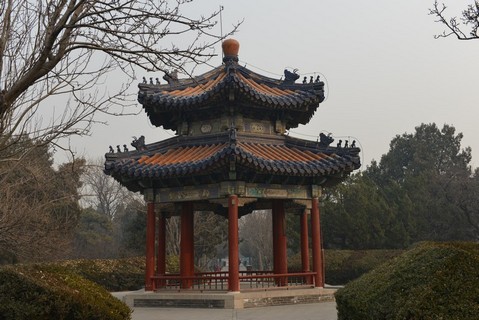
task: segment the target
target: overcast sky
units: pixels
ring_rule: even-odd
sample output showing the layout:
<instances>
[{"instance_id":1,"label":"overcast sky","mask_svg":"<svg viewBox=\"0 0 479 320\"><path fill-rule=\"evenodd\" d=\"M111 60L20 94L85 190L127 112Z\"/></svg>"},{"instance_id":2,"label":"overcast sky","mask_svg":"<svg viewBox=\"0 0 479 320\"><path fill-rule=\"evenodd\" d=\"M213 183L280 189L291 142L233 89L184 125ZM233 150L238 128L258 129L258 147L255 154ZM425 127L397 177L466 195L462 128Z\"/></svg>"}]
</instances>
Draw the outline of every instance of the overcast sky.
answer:
<instances>
[{"instance_id":1,"label":"overcast sky","mask_svg":"<svg viewBox=\"0 0 479 320\"><path fill-rule=\"evenodd\" d=\"M241 64L260 74L279 79L285 67L296 68L301 75L315 73L321 75L326 84L327 98L320 106L309 124L291 130L291 135L313 140L322 132L331 132L336 140L352 137L362 149L363 169L374 159L379 160L389 149L389 143L395 135L414 132L414 128L422 123L450 124L464 134L463 147L470 146L473 150L473 167L479 166L479 112L477 105L479 58L479 41L461 41L451 38L435 40L433 36L442 32L443 28L428 12L433 0L376 1L368 0L307 0L229 1L195 0L187 9L186 13L195 16L223 7L223 29L227 30L236 21L245 19L235 37L240 43L239 59ZM108 126L94 126L91 137L76 138L71 141L78 154L90 158L102 158L109 145L130 144L132 136L146 135L146 142L150 143L170 137L172 133L150 125L146 115L142 112L134 117L108 117ZM449 13L458 15L469 1L449 0ZM221 65L221 57L209 61L214 66ZM152 75L144 73L148 77L162 77L161 73ZM207 68L198 70L197 74L205 72Z\"/></svg>"}]
</instances>

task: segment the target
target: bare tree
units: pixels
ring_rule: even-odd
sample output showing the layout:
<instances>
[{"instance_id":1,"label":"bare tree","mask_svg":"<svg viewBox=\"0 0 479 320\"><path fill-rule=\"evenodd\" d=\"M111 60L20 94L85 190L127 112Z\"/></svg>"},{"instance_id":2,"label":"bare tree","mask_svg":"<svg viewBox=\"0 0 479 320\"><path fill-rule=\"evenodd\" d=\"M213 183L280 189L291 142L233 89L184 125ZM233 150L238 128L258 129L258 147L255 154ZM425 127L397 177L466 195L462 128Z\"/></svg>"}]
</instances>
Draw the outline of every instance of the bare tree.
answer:
<instances>
[{"instance_id":1,"label":"bare tree","mask_svg":"<svg viewBox=\"0 0 479 320\"><path fill-rule=\"evenodd\" d=\"M82 176L81 201L82 207L93 209L96 213L85 210L85 220L92 221L96 217L98 226L102 220L98 214L106 217L111 226L111 239L107 239L103 230L97 235L95 230L87 230L92 240L99 239L109 241L110 252L114 252L113 247L120 248L128 245L128 240L121 235L124 222L129 223L131 228L140 221L124 216L133 214L131 208L135 204L133 212L140 210L142 217L146 219L145 203L142 196L137 193L130 192L111 177L103 173L104 164L102 158L85 164L85 170ZM225 241L227 233L227 224L224 218L209 212L195 212L194 218L195 232L195 243L196 265L200 268L206 268L211 258L216 255L216 247ZM181 221L177 215L166 219L167 247L167 253L174 256L180 254L180 231ZM99 240L95 247L82 248L85 253L96 255L102 252L102 244ZM81 232L85 232L85 226L81 225ZM113 246L113 239L118 242ZM145 231L136 229L142 233ZM82 237L76 237L82 241Z\"/></svg>"},{"instance_id":2,"label":"bare tree","mask_svg":"<svg viewBox=\"0 0 479 320\"><path fill-rule=\"evenodd\" d=\"M470 40L479 39L478 29L479 27L479 0L473 0L474 4L469 4L462 12L459 18L456 16L449 17L445 14L447 7L444 3L439 4L437 0L433 3L433 8L429 10L429 14L434 16L437 18L436 22L442 23L447 29L441 33L435 36L435 38L447 37L452 35L457 37L460 40Z\"/></svg>"},{"instance_id":3,"label":"bare tree","mask_svg":"<svg viewBox=\"0 0 479 320\"><path fill-rule=\"evenodd\" d=\"M196 211L194 214L194 238L195 266L202 270L207 270L212 259L217 258L218 254L217 249L225 244L227 240L227 220L223 217L207 211ZM181 229L181 220L180 216L171 216L166 219L166 249L167 255L174 256L180 256Z\"/></svg>"},{"instance_id":4,"label":"bare tree","mask_svg":"<svg viewBox=\"0 0 479 320\"><path fill-rule=\"evenodd\" d=\"M227 247L228 226L227 219L210 211L197 211L194 216L194 223L195 261L195 265L201 270L206 271L211 265L212 260L216 261L219 256L218 251Z\"/></svg>"},{"instance_id":5,"label":"bare tree","mask_svg":"<svg viewBox=\"0 0 479 320\"><path fill-rule=\"evenodd\" d=\"M168 255L179 256L180 252L180 248L181 234L180 229L181 225L180 216L173 216L166 219L166 251Z\"/></svg>"},{"instance_id":6,"label":"bare tree","mask_svg":"<svg viewBox=\"0 0 479 320\"><path fill-rule=\"evenodd\" d=\"M213 45L221 40L222 36L216 36L210 32L220 12L216 11L198 18L191 18L182 14L183 6L193 0L170 1L166 0L36 0L17 1L13 0L2 0L0 4L0 153L17 142L24 134L44 143L50 143L71 135L83 135L88 133L97 112L117 114L126 113L125 108L132 102L127 95L127 90L135 76L134 70L138 68L149 71L165 71L175 69L186 72L186 63L201 64L214 55ZM125 73L127 82L112 91L99 91L99 86L106 81L105 77L111 70L120 70ZM68 96L68 104L56 110L51 108L52 96ZM20 159L26 150L18 150L17 154L10 153L10 159ZM6 160L3 155L0 160Z\"/></svg>"},{"instance_id":7,"label":"bare tree","mask_svg":"<svg viewBox=\"0 0 479 320\"><path fill-rule=\"evenodd\" d=\"M51 167L52 163L45 147L39 147L22 162L0 162L0 178L4 183L0 184L0 255L6 255L14 256L20 261L28 261L61 257L69 250L70 243L79 214L78 199L79 176L81 172L83 161L78 159L72 163L63 165L56 170Z\"/></svg>"},{"instance_id":8,"label":"bare tree","mask_svg":"<svg viewBox=\"0 0 479 320\"><path fill-rule=\"evenodd\" d=\"M66 174L67 169L55 175L48 166L39 166L31 161L40 152L52 144L59 148L66 148L58 143L59 139L73 135L87 135L99 112L116 115L129 113L128 108L134 101L128 89L135 79L135 70L170 72L175 69L188 74L189 68L205 62L214 55L213 46L223 38L212 33L219 11L195 18L182 15L183 9L192 0L47 0L2 0L0 7L0 249L14 250L24 257L62 248L62 236L70 232L71 223L78 214L78 193L66 188L68 182L79 182L77 178L68 180L51 177ZM105 195L100 193L111 187L110 182L99 179L95 181L98 193L97 202L102 211L113 218L122 194L120 189ZM105 84L111 71L124 72L125 83L114 86L109 82L107 90ZM25 144L26 139L34 142Z\"/></svg>"},{"instance_id":9,"label":"bare tree","mask_svg":"<svg viewBox=\"0 0 479 320\"><path fill-rule=\"evenodd\" d=\"M82 206L90 207L102 214L106 215L111 222L120 210L128 203L132 201L135 197L140 199L141 195L130 192L110 176L103 173L104 163L104 159L99 159L94 161L90 161L86 166L85 172L82 176L82 181L81 200Z\"/></svg>"},{"instance_id":10,"label":"bare tree","mask_svg":"<svg viewBox=\"0 0 479 320\"><path fill-rule=\"evenodd\" d=\"M259 270L270 270L272 267L272 217L271 210L258 210L241 218L239 228L241 245L240 249L243 254L252 256L256 263L255 263Z\"/></svg>"}]
</instances>

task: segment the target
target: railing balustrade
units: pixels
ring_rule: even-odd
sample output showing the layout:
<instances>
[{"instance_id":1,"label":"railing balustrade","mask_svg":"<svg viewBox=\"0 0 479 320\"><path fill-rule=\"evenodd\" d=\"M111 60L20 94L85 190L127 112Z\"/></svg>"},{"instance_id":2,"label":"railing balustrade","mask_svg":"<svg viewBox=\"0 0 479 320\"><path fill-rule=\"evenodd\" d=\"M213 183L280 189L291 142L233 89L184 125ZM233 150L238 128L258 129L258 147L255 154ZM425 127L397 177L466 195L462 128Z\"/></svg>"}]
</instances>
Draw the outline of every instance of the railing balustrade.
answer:
<instances>
[{"instance_id":1,"label":"railing balustrade","mask_svg":"<svg viewBox=\"0 0 479 320\"><path fill-rule=\"evenodd\" d=\"M181 276L177 274L157 275L153 277L155 284L156 291L170 290L175 291L188 290L211 291L228 291L228 272L204 272L202 273L197 273L193 276ZM275 274L270 271L240 271L239 277L240 281L240 290L266 290L281 287L297 287L312 286L313 280L314 272L289 273L283 274ZM184 289L182 284L191 283L191 288Z\"/></svg>"}]
</instances>

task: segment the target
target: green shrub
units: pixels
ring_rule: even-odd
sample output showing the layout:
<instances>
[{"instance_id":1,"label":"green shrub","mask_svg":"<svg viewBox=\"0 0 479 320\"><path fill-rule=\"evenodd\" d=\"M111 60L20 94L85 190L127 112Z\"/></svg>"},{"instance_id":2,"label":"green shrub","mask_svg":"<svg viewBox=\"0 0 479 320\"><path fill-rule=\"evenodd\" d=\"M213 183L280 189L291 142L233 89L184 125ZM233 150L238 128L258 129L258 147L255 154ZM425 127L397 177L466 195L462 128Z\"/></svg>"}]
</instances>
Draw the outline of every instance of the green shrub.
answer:
<instances>
[{"instance_id":1,"label":"green shrub","mask_svg":"<svg viewBox=\"0 0 479 320\"><path fill-rule=\"evenodd\" d=\"M377 267L387 261L399 255L404 251L400 250L359 250L355 251L351 250L325 250L325 273L326 283L332 285L344 285Z\"/></svg>"},{"instance_id":2,"label":"green shrub","mask_svg":"<svg viewBox=\"0 0 479 320\"><path fill-rule=\"evenodd\" d=\"M339 320L372 320L381 319L400 320L440 319L445 320L451 319L465 320L479 318L479 244L465 243L427 243L420 244L396 258L384 264L347 285L336 293L336 297Z\"/></svg>"},{"instance_id":3,"label":"green shrub","mask_svg":"<svg viewBox=\"0 0 479 320\"><path fill-rule=\"evenodd\" d=\"M167 259L166 264L166 269L167 273L173 273L171 274L179 273L180 271L180 263L179 256L177 255L173 256L168 256Z\"/></svg>"},{"instance_id":4,"label":"green shrub","mask_svg":"<svg viewBox=\"0 0 479 320\"><path fill-rule=\"evenodd\" d=\"M109 291L115 291L138 290L144 286L145 278L145 257L133 257L135 258L111 259L82 259L61 261L47 264L53 266L61 266L83 277L100 285Z\"/></svg>"},{"instance_id":5,"label":"green shrub","mask_svg":"<svg viewBox=\"0 0 479 320\"><path fill-rule=\"evenodd\" d=\"M330 285L343 285L359 277L363 274L368 272L383 263L397 256L403 252L402 250L360 250L356 251L350 250L325 250L325 282ZM302 270L301 263L301 255L298 254L288 259L288 268L289 272L299 272ZM312 260L310 263L312 269Z\"/></svg>"},{"instance_id":6,"label":"green shrub","mask_svg":"<svg viewBox=\"0 0 479 320\"><path fill-rule=\"evenodd\" d=\"M137 290L143 288L145 283L145 257L131 257L133 258L113 259L93 259L89 260L85 259L67 260L46 264L53 266L62 266L75 273L106 288L109 291L122 291ZM166 263L167 272L172 273L179 273L179 260L178 256L168 256Z\"/></svg>"},{"instance_id":7,"label":"green shrub","mask_svg":"<svg viewBox=\"0 0 479 320\"><path fill-rule=\"evenodd\" d=\"M0 268L0 319L73 319L111 320L130 319L131 311L126 305L111 295L108 291L96 284L87 280L63 267L42 265L19 265Z\"/></svg>"}]
</instances>

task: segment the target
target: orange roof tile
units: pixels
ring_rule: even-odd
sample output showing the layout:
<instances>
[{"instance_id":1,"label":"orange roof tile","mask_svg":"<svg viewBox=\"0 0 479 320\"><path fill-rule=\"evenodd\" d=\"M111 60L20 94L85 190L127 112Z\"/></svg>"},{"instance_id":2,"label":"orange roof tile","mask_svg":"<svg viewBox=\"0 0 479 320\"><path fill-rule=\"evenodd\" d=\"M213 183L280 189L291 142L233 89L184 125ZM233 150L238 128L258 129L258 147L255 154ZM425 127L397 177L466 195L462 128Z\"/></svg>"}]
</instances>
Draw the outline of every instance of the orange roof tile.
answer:
<instances>
[{"instance_id":1,"label":"orange roof tile","mask_svg":"<svg viewBox=\"0 0 479 320\"><path fill-rule=\"evenodd\" d=\"M226 74L225 72L221 72L215 79L212 79L203 84L199 83L196 83L196 85L187 87L183 89L180 89L171 91L163 90L162 93L166 95L170 95L180 97L184 97L188 96L190 97L195 96L208 91L225 78Z\"/></svg>"},{"instance_id":2,"label":"orange roof tile","mask_svg":"<svg viewBox=\"0 0 479 320\"><path fill-rule=\"evenodd\" d=\"M287 128L295 127L298 123L306 124L324 99L324 83L319 81L312 83L297 83L268 78L255 73L242 66L236 65L224 65L195 78L177 80L168 84L150 84L144 83L139 85L138 101L142 104L153 125L171 129L177 128L179 119L170 115L180 112L185 116L195 117L195 108L216 108L224 105L225 100L229 101L233 93L234 99L248 102L242 106L253 112L263 112L264 108L276 111L293 113L286 124Z\"/></svg>"},{"instance_id":3,"label":"orange roof tile","mask_svg":"<svg viewBox=\"0 0 479 320\"><path fill-rule=\"evenodd\" d=\"M351 148L319 147L317 143L287 137L283 139L275 138L255 142L250 135L239 135L232 141L229 134L215 135L213 143L197 138L185 137L179 140L176 138L167 143L160 143L149 148L139 154L135 151L122 154L107 155L107 160L104 171L116 177L125 176L131 178L141 178L160 179L168 177L174 177L204 175L215 170L229 172L231 161L237 163L236 170L244 170L251 172L265 174L299 176L307 177L328 176L344 172L348 173L360 167L359 148Z\"/></svg>"},{"instance_id":4,"label":"orange roof tile","mask_svg":"<svg viewBox=\"0 0 479 320\"><path fill-rule=\"evenodd\" d=\"M181 147L167 150L165 153L157 153L151 156L144 156L138 160L138 164L159 165L168 165L186 163L192 163L209 157L213 155L221 149L225 147L225 144L218 144L214 145L197 146L187 147Z\"/></svg>"},{"instance_id":5,"label":"orange roof tile","mask_svg":"<svg viewBox=\"0 0 479 320\"><path fill-rule=\"evenodd\" d=\"M292 91L287 89L283 90L282 90L278 88L270 87L264 84L256 83L253 79L249 79L240 73L239 72L238 76L241 80L256 90L265 94L273 96L282 96L290 94L296 94Z\"/></svg>"}]
</instances>

